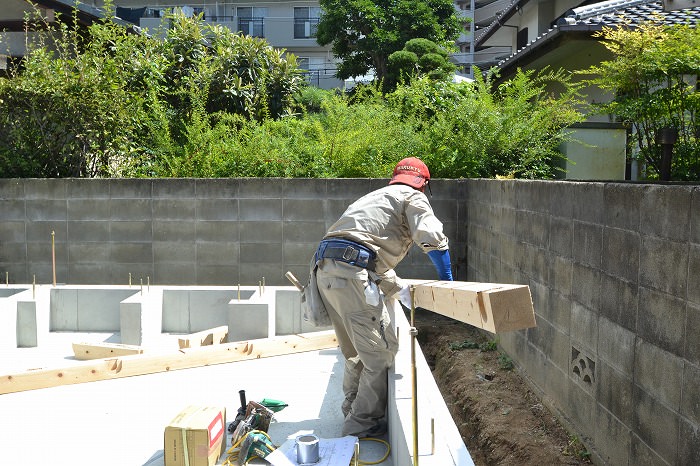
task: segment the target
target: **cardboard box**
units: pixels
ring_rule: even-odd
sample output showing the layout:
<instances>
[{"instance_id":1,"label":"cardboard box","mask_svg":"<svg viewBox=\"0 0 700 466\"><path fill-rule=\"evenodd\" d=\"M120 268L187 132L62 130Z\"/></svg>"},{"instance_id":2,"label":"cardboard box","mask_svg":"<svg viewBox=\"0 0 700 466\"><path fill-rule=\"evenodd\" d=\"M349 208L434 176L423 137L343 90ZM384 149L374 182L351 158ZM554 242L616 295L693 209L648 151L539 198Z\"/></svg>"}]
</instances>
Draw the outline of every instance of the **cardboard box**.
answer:
<instances>
[{"instance_id":1,"label":"cardboard box","mask_svg":"<svg viewBox=\"0 0 700 466\"><path fill-rule=\"evenodd\" d=\"M536 326L535 315L529 286L525 285L501 284L453 281L430 281L408 280L414 287L414 305L469 324L493 333L500 333L528 328Z\"/></svg>"},{"instance_id":2,"label":"cardboard box","mask_svg":"<svg viewBox=\"0 0 700 466\"><path fill-rule=\"evenodd\" d=\"M173 419L165 429L164 436L164 460L165 466L214 466L226 448L226 419L225 408L202 406L188 406Z\"/></svg>"}]
</instances>

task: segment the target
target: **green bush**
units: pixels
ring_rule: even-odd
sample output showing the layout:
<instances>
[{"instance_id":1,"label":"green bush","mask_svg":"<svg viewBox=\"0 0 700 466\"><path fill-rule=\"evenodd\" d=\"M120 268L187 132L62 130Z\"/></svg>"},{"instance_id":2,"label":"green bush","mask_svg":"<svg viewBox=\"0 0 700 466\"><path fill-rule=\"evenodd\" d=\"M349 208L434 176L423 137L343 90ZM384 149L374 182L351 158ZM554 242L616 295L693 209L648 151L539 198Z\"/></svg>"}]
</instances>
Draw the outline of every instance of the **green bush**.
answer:
<instances>
[{"instance_id":1,"label":"green bush","mask_svg":"<svg viewBox=\"0 0 700 466\"><path fill-rule=\"evenodd\" d=\"M329 98L336 91L331 91L312 86L302 86L294 96L295 104L295 110L301 112L318 113L322 111L322 105L325 99Z\"/></svg>"},{"instance_id":2,"label":"green bush","mask_svg":"<svg viewBox=\"0 0 700 466\"><path fill-rule=\"evenodd\" d=\"M386 90L395 90L398 83L406 83L414 77L427 76L433 80L445 80L450 78L455 71L455 65L449 61L447 51L434 42L423 38L417 38L407 41L404 48L389 55L388 60L388 71L382 87Z\"/></svg>"},{"instance_id":3,"label":"green bush","mask_svg":"<svg viewBox=\"0 0 700 466\"><path fill-rule=\"evenodd\" d=\"M268 120L261 123L249 122L236 135L236 141L228 143L229 152L227 162L218 176L331 177L387 177L391 172L395 164L407 154L415 156L416 136L410 128L400 123L400 115L375 99L351 104L348 98L329 94L322 104L323 111L300 118L291 117L276 121Z\"/></svg>"},{"instance_id":4,"label":"green bush","mask_svg":"<svg viewBox=\"0 0 700 466\"><path fill-rule=\"evenodd\" d=\"M174 176L197 176L215 172L217 153L208 151L222 143L216 139L235 130L237 125L219 125L233 115L260 121L289 114L295 110L294 94L303 86L295 57L270 48L263 40L237 35L226 29L207 26L197 18L186 18L181 13L170 16L166 40L160 41L146 35L134 34L109 20L93 23L85 32L77 22L57 14L58 22L41 24L32 35L22 67L10 70L10 78L0 80L0 176L45 177Z\"/></svg>"},{"instance_id":5,"label":"green bush","mask_svg":"<svg viewBox=\"0 0 700 466\"><path fill-rule=\"evenodd\" d=\"M426 54L436 53L439 54L442 50L436 43L430 40L423 38L415 38L407 41L403 48L403 50L414 53L417 56L422 56ZM447 56L446 52L444 56Z\"/></svg>"},{"instance_id":6,"label":"green bush","mask_svg":"<svg viewBox=\"0 0 700 466\"><path fill-rule=\"evenodd\" d=\"M403 73L405 76L409 76L417 70L416 66L418 63L418 57L414 52L406 50L401 50L391 54L388 59L388 66L391 73L398 76Z\"/></svg>"},{"instance_id":7,"label":"green bush","mask_svg":"<svg viewBox=\"0 0 700 466\"><path fill-rule=\"evenodd\" d=\"M429 53L423 55L418 59L418 63L422 69L427 70L432 70L440 68L444 63L445 59L442 55L435 53Z\"/></svg>"},{"instance_id":8,"label":"green bush","mask_svg":"<svg viewBox=\"0 0 700 466\"><path fill-rule=\"evenodd\" d=\"M152 135L153 128L148 128L149 108L156 108L155 94L143 89L157 86L157 73L152 73L152 63L147 56L154 50L144 37L127 35L125 31L111 23L92 25L88 31L91 40L84 42L79 29L61 22L43 25L44 31L36 41L28 44L29 50L20 69L10 70L11 78L0 78L0 176L57 177L124 176L144 155L142 138L151 135L158 139L160 135ZM123 63L128 58L130 65Z\"/></svg>"},{"instance_id":9,"label":"green bush","mask_svg":"<svg viewBox=\"0 0 700 466\"><path fill-rule=\"evenodd\" d=\"M441 177L488 177L551 178L556 174L559 160L563 157L557 148L568 137L564 129L572 123L583 120L583 116L577 109L581 103L576 87L570 84L568 74L545 70L538 73L521 71L511 80L503 84L494 92L489 79L481 79L479 73L474 83L431 82L425 79L415 81L409 86L400 86L388 99L389 103L403 115L405 123L413 125L422 137L421 153L435 175ZM556 98L547 90L555 83L565 90Z\"/></svg>"}]
</instances>

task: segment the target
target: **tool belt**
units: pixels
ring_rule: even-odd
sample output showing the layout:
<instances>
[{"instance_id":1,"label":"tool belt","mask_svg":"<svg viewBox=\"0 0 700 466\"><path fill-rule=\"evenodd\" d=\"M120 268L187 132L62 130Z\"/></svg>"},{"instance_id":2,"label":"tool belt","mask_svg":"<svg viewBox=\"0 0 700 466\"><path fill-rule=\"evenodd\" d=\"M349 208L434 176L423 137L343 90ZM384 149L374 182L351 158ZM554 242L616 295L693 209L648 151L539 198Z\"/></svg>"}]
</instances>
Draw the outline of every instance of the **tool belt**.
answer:
<instances>
[{"instance_id":1,"label":"tool belt","mask_svg":"<svg viewBox=\"0 0 700 466\"><path fill-rule=\"evenodd\" d=\"M353 241L342 239L329 239L321 241L316 252L316 261L325 258L337 260L359 267L374 271L376 254L373 250L363 245Z\"/></svg>"}]
</instances>

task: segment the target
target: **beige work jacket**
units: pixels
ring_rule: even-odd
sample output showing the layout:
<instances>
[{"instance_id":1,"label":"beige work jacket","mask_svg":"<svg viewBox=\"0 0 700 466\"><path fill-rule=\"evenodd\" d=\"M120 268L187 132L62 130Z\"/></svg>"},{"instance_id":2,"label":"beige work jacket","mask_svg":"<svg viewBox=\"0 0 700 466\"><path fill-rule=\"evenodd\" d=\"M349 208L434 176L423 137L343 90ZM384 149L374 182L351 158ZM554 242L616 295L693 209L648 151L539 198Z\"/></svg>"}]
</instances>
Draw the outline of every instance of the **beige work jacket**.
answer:
<instances>
[{"instance_id":1,"label":"beige work jacket","mask_svg":"<svg viewBox=\"0 0 700 466\"><path fill-rule=\"evenodd\" d=\"M425 194L406 185L395 184L373 191L355 201L328 230L325 239L334 238L343 238L356 241L373 249L376 253L376 272L381 280L380 287L386 295L391 296L401 288L402 284L393 269L405 256L414 243L426 253L432 250L448 250L448 239L443 232L443 224L437 219Z\"/></svg>"}]
</instances>

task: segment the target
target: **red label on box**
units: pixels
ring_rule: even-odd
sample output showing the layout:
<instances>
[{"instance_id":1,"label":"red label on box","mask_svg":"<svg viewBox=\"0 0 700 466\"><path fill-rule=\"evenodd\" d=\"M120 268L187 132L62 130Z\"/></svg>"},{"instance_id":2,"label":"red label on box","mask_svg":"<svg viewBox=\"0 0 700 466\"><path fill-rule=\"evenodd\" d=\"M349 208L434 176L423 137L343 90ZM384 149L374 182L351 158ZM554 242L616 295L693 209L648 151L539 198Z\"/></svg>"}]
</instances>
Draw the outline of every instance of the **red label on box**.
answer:
<instances>
[{"instance_id":1,"label":"red label on box","mask_svg":"<svg viewBox=\"0 0 700 466\"><path fill-rule=\"evenodd\" d=\"M218 414L210 424L208 427L210 441L209 445L210 450L217 442L222 436L224 431L223 426L223 421L222 414L220 411Z\"/></svg>"}]
</instances>

